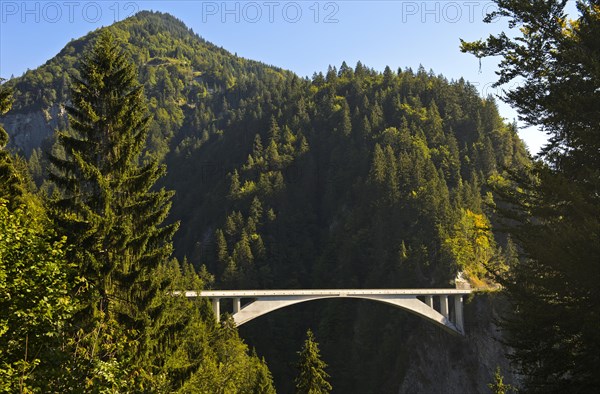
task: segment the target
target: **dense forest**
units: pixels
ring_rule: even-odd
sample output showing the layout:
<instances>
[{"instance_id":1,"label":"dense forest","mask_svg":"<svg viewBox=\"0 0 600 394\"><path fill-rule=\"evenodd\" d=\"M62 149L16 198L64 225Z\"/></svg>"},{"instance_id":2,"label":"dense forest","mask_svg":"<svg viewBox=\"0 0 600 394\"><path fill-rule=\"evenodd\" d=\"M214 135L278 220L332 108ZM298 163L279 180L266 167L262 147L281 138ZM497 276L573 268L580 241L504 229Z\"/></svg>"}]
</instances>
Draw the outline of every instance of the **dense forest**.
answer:
<instances>
[{"instance_id":1,"label":"dense forest","mask_svg":"<svg viewBox=\"0 0 600 394\"><path fill-rule=\"evenodd\" d=\"M306 382L296 376L294 361L308 328L314 330L328 368L322 392L396 393L412 356L405 333L425 329L421 320L371 303L326 301L275 312L236 330L227 318L217 325L205 300L191 301L164 295L175 289L372 288L452 287L458 275L477 288L511 287L510 267L527 267L517 256L528 243L522 232L506 233L523 217L506 220L506 213L531 202L509 194L539 180L514 124L507 124L499 115L493 97L480 97L474 87L463 80L451 81L424 68L375 71L359 62L353 68L345 63L309 78L231 54L205 41L173 17L162 13L143 12L72 42L46 64L2 85L14 98L6 118L42 113L46 123L57 127L40 146L28 144L7 126L15 156L2 149L2 230L0 257L8 279L2 278L2 292L9 295L24 271L35 272L33 296L43 298L47 285L56 290L40 305L34 298L6 304L41 318L29 323L19 318L2 320L3 369L4 391L21 384L38 390L97 389L199 392L273 392L272 377L279 392L290 392ZM121 130L122 137L97 137L100 128ZM317 348L310 330L300 355ZM464 48L482 57L485 45L465 43ZM22 358L22 348L41 349L33 359ZM95 107L97 88L109 104ZM48 386L34 387L44 372ZM36 333L24 337L18 326ZM251 353L239 335L257 350ZM59 373L67 365L71 376ZM6 261L21 261L11 268Z\"/></svg>"}]
</instances>

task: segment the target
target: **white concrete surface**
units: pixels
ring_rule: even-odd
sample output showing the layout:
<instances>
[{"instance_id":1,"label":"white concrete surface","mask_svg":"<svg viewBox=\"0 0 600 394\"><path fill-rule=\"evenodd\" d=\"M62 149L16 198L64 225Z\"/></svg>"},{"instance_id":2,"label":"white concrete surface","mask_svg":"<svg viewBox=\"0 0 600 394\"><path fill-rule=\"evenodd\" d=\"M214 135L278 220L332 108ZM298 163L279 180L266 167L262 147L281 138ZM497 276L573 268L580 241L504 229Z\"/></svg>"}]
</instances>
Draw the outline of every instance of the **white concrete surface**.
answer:
<instances>
[{"instance_id":1,"label":"white concrete surface","mask_svg":"<svg viewBox=\"0 0 600 394\"><path fill-rule=\"evenodd\" d=\"M258 317L281 308L303 302L321 299L346 297L371 300L392 305L427 319L437 325L454 334L464 334L463 309L463 296L472 292L468 289L317 289L315 290L216 290L175 292L176 296L183 294L189 298L204 297L211 299L216 320L220 320L220 299L233 299L233 319L238 326ZM448 297L454 298L454 309L452 315L449 308ZM241 299L249 299L254 300L241 308ZM434 298L439 300L439 311L434 308Z\"/></svg>"}]
</instances>

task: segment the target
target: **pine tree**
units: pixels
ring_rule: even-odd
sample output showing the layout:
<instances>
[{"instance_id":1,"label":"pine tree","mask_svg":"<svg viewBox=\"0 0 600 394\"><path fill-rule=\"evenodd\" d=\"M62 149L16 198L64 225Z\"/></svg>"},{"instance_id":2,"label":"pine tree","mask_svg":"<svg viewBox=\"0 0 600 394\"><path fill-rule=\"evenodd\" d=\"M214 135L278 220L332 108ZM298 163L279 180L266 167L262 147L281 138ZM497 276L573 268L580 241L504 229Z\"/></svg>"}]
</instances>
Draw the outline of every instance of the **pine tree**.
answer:
<instances>
[{"instance_id":1,"label":"pine tree","mask_svg":"<svg viewBox=\"0 0 600 394\"><path fill-rule=\"evenodd\" d=\"M504 378L501 373L500 367L497 368L494 375L494 382L489 384L488 385L493 394L506 394L515 390L512 386L503 382Z\"/></svg>"},{"instance_id":2,"label":"pine tree","mask_svg":"<svg viewBox=\"0 0 600 394\"><path fill-rule=\"evenodd\" d=\"M41 149L38 148L33 150L28 162L28 168L32 178L36 185L41 185L44 179L42 167L42 156Z\"/></svg>"},{"instance_id":3,"label":"pine tree","mask_svg":"<svg viewBox=\"0 0 600 394\"><path fill-rule=\"evenodd\" d=\"M249 212L250 214L250 218L252 218L256 223L260 223L262 219L263 215L263 208L261 203L258 197L255 196L251 204Z\"/></svg>"},{"instance_id":4,"label":"pine tree","mask_svg":"<svg viewBox=\"0 0 600 394\"><path fill-rule=\"evenodd\" d=\"M257 160L257 161L262 158L263 154L263 149L262 140L260 136L261 135L257 133L255 136L253 143L253 149L252 154L255 160Z\"/></svg>"},{"instance_id":5,"label":"pine tree","mask_svg":"<svg viewBox=\"0 0 600 394\"><path fill-rule=\"evenodd\" d=\"M142 164L140 158L145 145L150 123L142 87L138 82L135 67L126 59L113 35L104 29L100 34L92 48L84 55L79 70L81 77L75 80L72 90L72 105L67 107L70 129L58 133L58 150L50 158L51 163L50 176L60 193L50 201L52 218L74 247L73 258L79 264L76 275L81 284L76 291L83 306L77 315L79 330L76 340L77 355L91 361L92 368L105 368L108 362L123 377L128 371L123 363L132 362L140 352L139 347L144 345L144 329L157 312L151 304L161 285L152 277L152 270L167 260L173 250L171 240L178 224L162 225L170 210L172 192L153 190L154 184L166 170L155 161ZM111 377L104 376L92 369L89 378L110 381ZM116 389L126 389L113 384Z\"/></svg>"},{"instance_id":6,"label":"pine tree","mask_svg":"<svg viewBox=\"0 0 600 394\"><path fill-rule=\"evenodd\" d=\"M373 158L371 167L370 174L371 179L379 185L384 184L386 175L386 168L385 155L384 151L378 143L375 146L373 153Z\"/></svg>"},{"instance_id":7,"label":"pine tree","mask_svg":"<svg viewBox=\"0 0 600 394\"><path fill-rule=\"evenodd\" d=\"M336 128L342 135L346 136L350 135L352 130L352 126L349 107L347 102L345 99L341 101L341 109L338 115L338 119L336 119Z\"/></svg>"},{"instance_id":8,"label":"pine tree","mask_svg":"<svg viewBox=\"0 0 600 394\"><path fill-rule=\"evenodd\" d=\"M275 117L276 116L272 116L271 119L269 131L268 133L269 137L269 141L272 142L279 143L281 135L280 127L279 126Z\"/></svg>"},{"instance_id":9,"label":"pine tree","mask_svg":"<svg viewBox=\"0 0 600 394\"><path fill-rule=\"evenodd\" d=\"M265 152L266 160L268 165L268 169L273 171L281 168L281 157L279 153L278 146L274 139L272 139L268 146Z\"/></svg>"},{"instance_id":10,"label":"pine tree","mask_svg":"<svg viewBox=\"0 0 600 394\"><path fill-rule=\"evenodd\" d=\"M13 95L12 89L8 88L1 83L5 80L0 77L0 115L4 115L6 113L11 109L12 105L12 93ZM8 135L5 130L1 127L0 136L0 144L5 145L8 141Z\"/></svg>"},{"instance_id":11,"label":"pine tree","mask_svg":"<svg viewBox=\"0 0 600 394\"><path fill-rule=\"evenodd\" d=\"M240 193L240 182L239 175L236 169L231 176L231 181L229 191L229 198L234 199L238 197Z\"/></svg>"},{"instance_id":12,"label":"pine tree","mask_svg":"<svg viewBox=\"0 0 600 394\"><path fill-rule=\"evenodd\" d=\"M220 229L218 229L215 234L216 238L217 258L219 263L224 264L227 262L229 255L227 247L227 243L223 231Z\"/></svg>"},{"instance_id":13,"label":"pine tree","mask_svg":"<svg viewBox=\"0 0 600 394\"><path fill-rule=\"evenodd\" d=\"M275 394L276 392L273 386L272 378L271 374L263 357L257 365L257 374L255 386L253 389L253 394ZM252 356L258 360L258 358L254 352Z\"/></svg>"},{"instance_id":14,"label":"pine tree","mask_svg":"<svg viewBox=\"0 0 600 394\"><path fill-rule=\"evenodd\" d=\"M385 87L388 87L392 85L394 77L394 75L389 66L386 66L383 73L383 82Z\"/></svg>"},{"instance_id":15,"label":"pine tree","mask_svg":"<svg viewBox=\"0 0 600 394\"><path fill-rule=\"evenodd\" d=\"M306 335L306 339L300 352L298 352L299 358L297 366L298 374L295 380L297 394L318 394L331 392L332 387L328 382L329 375L325 372L326 364L321 360L319 347L310 328Z\"/></svg>"},{"instance_id":16,"label":"pine tree","mask_svg":"<svg viewBox=\"0 0 600 394\"><path fill-rule=\"evenodd\" d=\"M367 117L363 115L363 117L359 131L360 133L360 138L364 141L366 141L371 134L371 132L372 132L370 123Z\"/></svg>"},{"instance_id":17,"label":"pine tree","mask_svg":"<svg viewBox=\"0 0 600 394\"><path fill-rule=\"evenodd\" d=\"M570 14L565 11L566 1L556 0L525 2L514 0L496 0L499 9L486 17L486 22L498 15L510 18L510 26L518 28L520 33L514 39L503 33L486 40L462 44L462 50L478 57L503 56L497 85L505 84L518 77L519 85L506 90L505 100L516 107L521 118L530 124L540 126L551 138L540 154L544 161L535 164L532 176L513 176L515 187L501 186L497 188L508 207L504 212L511 223L514 239L525 254L523 258L497 277L512 304L512 313L500 321L507 334L506 342L514 349L509 356L524 376L524 386L527 391L540 393L595 392L600 388L600 330L600 294L597 289L600 278L600 144L599 113L600 49L597 38L600 33L600 9L596 0L577 1L577 19L569 21Z\"/></svg>"},{"instance_id":18,"label":"pine tree","mask_svg":"<svg viewBox=\"0 0 600 394\"><path fill-rule=\"evenodd\" d=\"M385 160L387 164L386 173L386 194L390 204L392 204L396 202L399 196L398 183L398 172L394 149L389 145L385 149Z\"/></svg>"}]
</instances>

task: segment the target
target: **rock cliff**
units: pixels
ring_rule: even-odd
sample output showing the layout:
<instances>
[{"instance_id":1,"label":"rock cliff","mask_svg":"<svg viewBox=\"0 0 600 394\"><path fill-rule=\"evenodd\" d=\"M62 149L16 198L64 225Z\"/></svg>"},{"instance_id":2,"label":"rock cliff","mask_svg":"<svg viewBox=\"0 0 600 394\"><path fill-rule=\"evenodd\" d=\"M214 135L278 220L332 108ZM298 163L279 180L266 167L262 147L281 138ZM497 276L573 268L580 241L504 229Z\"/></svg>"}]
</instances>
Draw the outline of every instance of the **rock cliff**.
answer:
<instances>
[{"instance_id":1,"label":"rock cliff","mask_svg":"<svg viewBox=\"0 0 600 394\"><path fill-rule=\"evenodd\" d=\"M506 301L497 293L480 293L465 301L465 337L449 337L447 333L422 323L423 329L410 336L407 346L414 350L398 392L400 394L415 394L419 393L436 394L451 394L490 393L491 391L487 385L493 381L496 368L500 367L505 383L518 386L519 378L511 368L505 354L507 349L501 342L502 334L495 323L500 312L508 307Z\"/></svg>"}]
</instances>

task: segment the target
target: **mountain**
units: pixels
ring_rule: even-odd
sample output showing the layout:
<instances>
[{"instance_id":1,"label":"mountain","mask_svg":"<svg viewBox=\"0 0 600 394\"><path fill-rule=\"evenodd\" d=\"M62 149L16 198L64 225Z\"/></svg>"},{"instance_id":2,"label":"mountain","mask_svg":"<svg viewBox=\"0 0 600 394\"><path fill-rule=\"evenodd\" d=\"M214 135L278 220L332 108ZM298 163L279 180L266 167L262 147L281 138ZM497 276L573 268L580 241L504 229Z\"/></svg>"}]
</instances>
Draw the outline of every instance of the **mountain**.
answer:
<instances>
[{"instance_id":1,"label":"mountain","mask_svg":"<svg viewBox=\"0 0 600 394\"><path fill-rule=\"evenodd\" d=\"M162 135L167 131L174 133L183 126L184 113L190 119L198 110L197 106L205 102L207 96L216 101L222 101L226 93L253 94L243 89L250 87L256 88L266 86L281 78L291 77L292 73L273 67L268 67L261 63L240 58L203 40L180 21L170 15L145 11L109 27L123 42L124 48L138 67L156 119L154 130L152 151L160 150L171 135ZM64 111L62 104L68 101L69 85L72 77L78 78L78 57L97 36L101 28L82 37L71 41L57 55L35 70L29 70L20 77L7 82L15 91L15 101L12 111L3 121L11 132L11 145L28 155L46 139L52 135L53 129L64 125Z\"/></svg>"},{"instance_id":2,"label":"mountain","mask_svg":"<svg viewBox=\"0 0 600 394\"><path fill-rule=\"evenodd\" d=\"M510 260L510 241L494 230L494 202L487 185L491 182L503 182L507 171L524 171L530 159L513 126L503 121L492 98L480 98L475 88L464 80L450 81L423 68L376 71L363 65L332 67L308 80L284 70L236 56L201 39L171 15L143 12L110 26L138 68L154 120L145 155L165 161L168 173L162 184L176 193L170 220L181 220L181 228L175 238L175 253L199 268L204 265L216 278L215 288L352 288L450 287L460 271L474 286L487 286L486 267L505 264ZM280 392L291 392L294 370L290 367L307 327L311 326L321 344L335 393L368 393L411 392L411 382L420 381L419 392L481 392L491 380L497 364L507 367L501 346L489 338L493 329L491 314L478 313L482 300L471 303L471 318L482 326L468 327L466 340L440 336L418 319L380 305L357 302L324 301L281 310L240 328L240 333L268 361ZM45 179L43 150L51 150L52 128L65 126L64 105L69 99L68 86L84 48L98 35L98 30L68 44L58 55L39 68L7 82L16 91L14 110L3 121L14 147L29 157L30 170L43 191L51 187ZM413 365L423 365L425 356L438 357L437 371L411 369ZM503 307L491 298L488 308Z\"/></svg>"}]
</instances>

